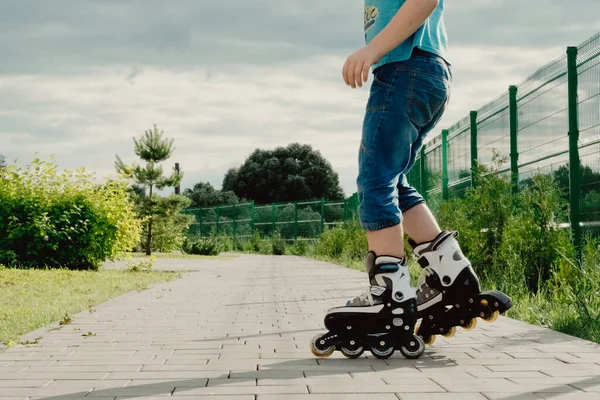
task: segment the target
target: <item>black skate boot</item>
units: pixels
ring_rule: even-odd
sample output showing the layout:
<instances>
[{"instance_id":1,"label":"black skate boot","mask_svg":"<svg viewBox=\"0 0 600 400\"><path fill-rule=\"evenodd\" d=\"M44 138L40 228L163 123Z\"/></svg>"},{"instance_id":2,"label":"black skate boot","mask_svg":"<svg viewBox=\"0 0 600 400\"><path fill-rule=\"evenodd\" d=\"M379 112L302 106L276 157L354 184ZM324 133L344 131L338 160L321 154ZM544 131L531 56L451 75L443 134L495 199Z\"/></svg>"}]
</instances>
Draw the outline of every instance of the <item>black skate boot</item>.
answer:
<instances>
[{"instance_id":1,"label":"black skate boot","mask_svg":"<svg viewBox=\"0 0 600 400\"><path fill-rule=\"evenodd\" d=\"M415 290L411 287L408 267L405 261L395 257L377 256L371 251L366 257L366 265L371 285L364 294L348 302L345 306L332 308L327 313L324 320L325 327L330 331L326 334L320 334L312 338L310 345L313 354L318 357L328 357L336 350L341 351L343 355L349 358L359 358L365 350L369 350L376 358L387 359L398 349L406 358L418 358L423 354L425 346L422 338L413 334L417 318L417 306Z\"/></svg>"},{"instance_id":2,"label":"black skate boot","mask_svg":"<svg viewBox=\"0 0 600 400\"><path fill-rule=\"evenodd\" d=\"M478 316L486 322L494 322L499 315L513 306L510 298L502 292L494 291L481 292L479 281L470 263L462 253L456 238L459 234L455 232L443 231L432 242L417 244L411 241L411 245L420 265L423 269L417 289L417 299L418 317L423 319L417 327L416 333L423 338L426 344L432 344L435 340L435 335L441 335L445 337L452 337L456 332L456 326L460 326L467 331L475 328Z\"/></svg>"}]
</instances>

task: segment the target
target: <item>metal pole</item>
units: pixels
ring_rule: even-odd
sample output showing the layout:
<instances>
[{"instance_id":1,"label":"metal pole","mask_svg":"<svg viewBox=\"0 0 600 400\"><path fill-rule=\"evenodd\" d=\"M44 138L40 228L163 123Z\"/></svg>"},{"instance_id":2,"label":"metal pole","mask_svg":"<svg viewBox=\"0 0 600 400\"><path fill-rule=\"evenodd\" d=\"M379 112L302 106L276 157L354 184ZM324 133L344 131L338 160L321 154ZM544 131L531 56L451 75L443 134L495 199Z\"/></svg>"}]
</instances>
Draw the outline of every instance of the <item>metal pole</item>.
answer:
<instances>
[{"instance_id":1,"label":"metal pole","mask_svg":"<svg viewBox=\"0 0 600 400\"><path fill-rule=\"evenodd\" d=\"M237 225L236 220L236 211L235 204L233 204L233 223L232 231L233 229L232 236L232 249L235 250L236 236Z\"/></svg>"},{"instance_id":2,"label":"metal pole","mask_svg":"<svg viewBox=\"0 0 600 400\"><path fill-rule=\"evenodd\" d=\"M578 96L577 47L567 47L568 101L569 129L569 162L570 182L569 186L570 200L570 212L571 226L577 259L581 261L582 257L582 232L580 222L580 197L581 181L580 162L578 145L579 137L578 106Z\"/></svg>"},{"instance_id":3,"label":"metal pole","mask_svg":"<svg viewBox=\"0 0 600 400\"><path fill-rule=\"evenodd\" d=\"M254 232L255 214L255 204L253 199L251 202L251 217L250 215L251 220L250 222L251 228L251 232L253 236Z\"/></svg>"},{"instance_id":4,"label":"metal pole","mask_svg":"<svg viewBox=\"0 0 600 400\"><path fill-rule=\"evenodd\" d=\"M199 213L200 219L199 217L200 229L200 238L202 238L202 230L203 222L203 218L202 214L203 210L204 209L200 208Z\"/></svg>"},{"instance_id":5,"label":"metal pole","mask_svg":"<svg viewBox=\"0 0 600 400\"><path fill-rule=\"evenodd\" d=\"M275 207L275 203L273 203L272 206L272 230L271 234L274 234L275 232L276 225L275 222L275 213L276 215Z\"/></svg>"},{"instance_id":6,"label":"metal pole","mask_svg":"<svg viewBox=\"0 0 600 400\"><path fill-rule=\"evenodd\" d=\"M518 88L512 84L509 88L509 104L510 126L510 151L511 173L511 180L513 193L517 193L519 189L518 154L518 112L517 94Z\"/></svg>"},{"instance_id":7,"label":"metal pole","mask_svg":"<svg viewBox=\"0 0 600 400\"><path fill-rule=\"evenodd\" d=\"M325 211L325 201L323 197L321 200L321 233L325 232L324 231L325 223L324 215Z\"/></svg>"},{"instance_id":8,"label":"metal pole","mask_svg":"<svg viewBox=\"0 0 600 400\"><path fill-rule=\"evenodd\" d=\"M476 163L478 159L477 138L477 111L470 111L470 123L471 145L471 181L472 187L476 187Z\"/></svg>"},{"instance_id":9,"label":"metal pole","mask_svg":"<svg viewBox=\"0 0 600 400\"><path fill-rule=\"evenodd\" d=\"M219 232L219 228L220 210L218 206L216 208L216 233L218 236Z\"/></svg>"},{"instance_id":10,"label":"metal pole","mask_svg":"<svg viewBox=\"0 0 600 400\"><path fill-rule=\"evenodd\" d=\"M448 185L449 181L448 176L448 159L447 155L448 151L448 130L442 130L442 192L443 200L448 200L449 196L449 190Z\"/></svg>"},{"instance_id":11,"label":"metal pole","mask_svg":"<svg viewBox=\"0 0 600 400\"><path fill-rule=\"evenodd\" d=\"M294 232L294 240L297 240L298 234L298 201L295 201L294 206L295 204L295 211L294 209L295 214L294 219L295 217Z\"/></svg>"}]
</instances>

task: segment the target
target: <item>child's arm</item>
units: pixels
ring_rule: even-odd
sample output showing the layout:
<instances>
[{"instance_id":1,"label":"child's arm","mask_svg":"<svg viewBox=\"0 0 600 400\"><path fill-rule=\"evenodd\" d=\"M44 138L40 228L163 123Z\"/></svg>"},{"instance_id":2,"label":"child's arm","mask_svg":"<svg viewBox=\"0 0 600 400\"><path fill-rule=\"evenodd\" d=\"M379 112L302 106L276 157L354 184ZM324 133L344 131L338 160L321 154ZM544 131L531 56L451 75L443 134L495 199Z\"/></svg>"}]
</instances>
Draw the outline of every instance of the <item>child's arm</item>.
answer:
<instances>
[{"instance_id":1,"label":"child's arm","mask_svg":"<svg viewBox=\"0 0 600 400\"><path fill-rule=\"evenodd\" d=\"M345 82L353 88L362 87L362 83L367 81L369 70L371 66L377 63L382 57L395 48L413 34L427 19L437 7L439 0L407 0L389 23L369 44L353 54L349 56L343 68L343 77Z\"/></svg>"}]
</instances>

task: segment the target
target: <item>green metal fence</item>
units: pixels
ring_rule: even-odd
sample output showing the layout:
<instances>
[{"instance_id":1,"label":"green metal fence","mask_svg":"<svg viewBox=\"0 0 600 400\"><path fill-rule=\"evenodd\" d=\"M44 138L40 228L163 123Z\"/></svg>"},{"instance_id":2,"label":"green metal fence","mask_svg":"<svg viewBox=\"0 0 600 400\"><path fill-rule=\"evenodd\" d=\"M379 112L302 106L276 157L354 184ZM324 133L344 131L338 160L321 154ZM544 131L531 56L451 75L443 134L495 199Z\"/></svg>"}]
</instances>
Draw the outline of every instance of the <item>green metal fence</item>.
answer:
<instances>
[{"instance_id":1,"label":"green metal fence","mask_svg":"<svg viewBox=\"0 0 600 400\"><path fill-rule=\"evenodd\" d=\"M500 165L499 173L510 175L516 191L521 184L536 173L547 173L567 177L564 189L569 196L570 208L570 218L566 225L572 229L576 246L580 248L583 229L598 232L600 226L600 100L600 32L577 47L569 47L563 56L541 68L519 85L512 86L503 94L478 110L474 111L427 144L419 155L417 163L409 173L409 180L433 205L451 196L460 196L468 188L477 184L474 180L473 169L475 161L490 166L495 151L506 157L507 163Z\"/></svg>"},{"instance_id":2,"label":"green metal fence","mask_svg":"<svg viewBox=\"0 0 600 400\"><path fill-rule=\"evenodd\" d=\"M256 230L264 237L271 236L277 230L285 240L305 240L318 238L326 227L333 226L354 218L358 206L356 194L348 199L337 201L316 200L258 205L253 202L240 204L198 208L185 210L184 213L194 215L195 221L190 228L190 234L197 237L206 238L213 236L226 236L232 238L249 238Z\"/></svg>"}]
</instances>

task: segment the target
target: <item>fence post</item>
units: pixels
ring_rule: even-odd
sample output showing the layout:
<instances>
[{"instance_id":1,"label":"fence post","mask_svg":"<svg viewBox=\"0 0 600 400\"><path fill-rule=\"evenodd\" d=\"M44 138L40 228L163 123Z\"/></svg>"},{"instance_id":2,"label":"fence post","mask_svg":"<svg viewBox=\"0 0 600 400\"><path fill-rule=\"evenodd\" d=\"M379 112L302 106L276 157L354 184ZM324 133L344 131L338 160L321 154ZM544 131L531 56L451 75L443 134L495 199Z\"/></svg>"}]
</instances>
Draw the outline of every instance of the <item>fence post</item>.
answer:
<instances>
[{"instance_id":1,"label":"fence post","mask_svg":"<svg viewBox=\"0 0 600 400\"><path fill-rule=\"evenodd\" d=\"M219 225L220 213L220 209L217 205L216 210L216 233L217 237L219 233Z\"/></svg>"},{"instance_id":2,"label":"fence post","mask_svg":"<svg viewBox=\"0 0 600 400\"><path fill-rule=\"evenodd\" d=\"M518 111L517 94L518 88L512 84L509 88L509 104L510 126L510 152L511 180L513 193L517 193L519 189L518 155L518 143L517 139L518 131Z\"/></svg>"},{"instance_id":3,"label":"fence post","mask_svg":"<svg viewBox=\"0 0 600 400\"><path fill-rule=\"evenodd\" d=\"M294 219L295 217L294 224L294 239L296 242L298 235L298 201L295 201L295 207L294 212L295 214Z\"/></svg>"},{"instance_id":4,"label":"fence post","mask_svg":"<svg viewBox=\"0 0 600 400\"><path fill-rule=\"evenodd\" d=\"M325 210L325 201L323 197L321 200L321 233L325 232L324 231L325 225L325 220L324 216Z\"/></svg>"},{"instance_id":5,"label":"fence post","mask_svg":"<svg viewBox=\"0 0 600 400\"><path fill-rule=\"evenodd\" d=\"M236 222L236 211L235 202L233 205L233 214L232 239L232 249L235 250L236 234L237 223Z\"/></svg>"},{"instance_id":6,"label":"fence post","mask_svg":"<svg viewBox=\"0 0 600 400\"><path fill-rule=\"evenodd\" d=\"M581 261L582 255L582 233L580 223L580 162L578 145L579 137L578 106L578 83L577 60L578 47L567 47L568 101L569 129L569 172L570 214L571 226L577 259Z\"/></svg>"},{"instance_id":7,"label":"fence post","mask_svg":"<svg viewBox=\"0 0 600 400\"><path fill-rule=\"evenodd\" d=\"M424 145L423 145L420 152L420 182L421 190L420 192L424 199L427 200L427 178L426 173L427 175L426 166L426 159L425 150L426 146Z\"/></svg>"},{"instance_id":8,"label":"fence post","mask_svg":"<svg viewBox=\"0 0 600 400\"><path fill-rule=\"evenodd\" d=\"M204 209L200 208L200 238L204 237L202 235L203 219L202 212L203 210Z\"/></svg>"},{"instance_id":9,"label":"fence post","mask_svg":"<svg viewBox=\"0 0 600 400\"><path fill-rule=\"evenodd\" d=\"M442 130L442 190L442 194L443 200L448 200L449 196L449 190L448 185L449 181L448 174L448 167L447 163L448 159L447 155L448 149L448 130Z\"/></svg>"},{"instance_id":10,"label":"fence post","mask_svg":"<svg viewBox=\"0 0 600 400\"><path fill-rule=\"evenodd\" d=\"M250 219L251 234L254 235L254 231L255 215L255 203L253 199L251 202L251 212Z\"/></svg>"},{"instance_id":11,"label":"fence post","mask_svg":"<svg viewBox=\"0 0 600 400\"><path fill-rule=\"evenodd\" d=\"M470 148L471 158L471 181L472 187L475 187L477 183L476 180L476 171L475 169L478 158L477 139L477 111L470 111L470 128L471 144Z\"/></svg>"},{"instance_id":12,"label":"fence post","mask_svg":"<svg viewBox=\"0 0 600 400\"><path fill-rule=\"evenodd\" d=\"M275 213L276 215L275 207L275 203L273 203L272 206L272 230L271 234L272 236L275 232L276 227L275 220Z\"/></svg>"}]
</instances>

